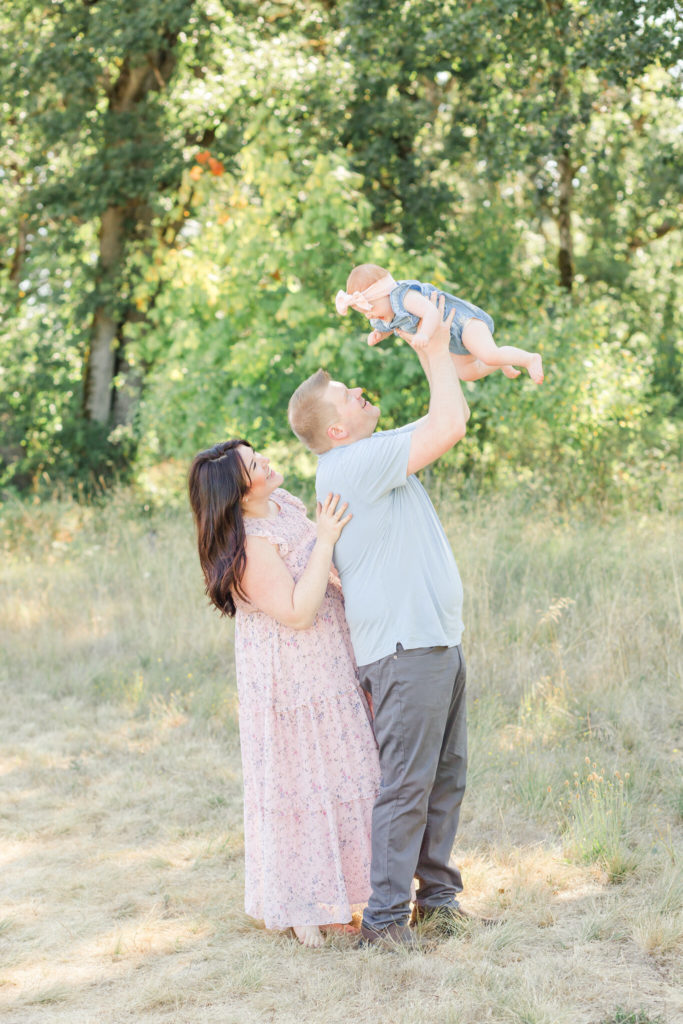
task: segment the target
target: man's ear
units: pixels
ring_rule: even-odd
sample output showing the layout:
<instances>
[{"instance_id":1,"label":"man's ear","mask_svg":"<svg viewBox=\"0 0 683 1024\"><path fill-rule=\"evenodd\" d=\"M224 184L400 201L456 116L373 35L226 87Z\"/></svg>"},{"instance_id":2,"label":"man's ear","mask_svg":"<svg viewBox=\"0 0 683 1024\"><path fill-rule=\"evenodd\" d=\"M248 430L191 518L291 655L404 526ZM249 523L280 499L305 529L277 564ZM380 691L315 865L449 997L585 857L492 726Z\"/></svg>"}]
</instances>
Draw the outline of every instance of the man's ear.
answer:
<instances>
[{"instance_id":1,"label":"man's ear","mask_svg":"<svg viewBox=\"0 0 683 1024\"><path fill-rule=\"evenodd\" d=\"M333 424L328 427L326 432L331 441L344 440L348 435L347 429L340 424Z\"/></svg>"}]
</instances>

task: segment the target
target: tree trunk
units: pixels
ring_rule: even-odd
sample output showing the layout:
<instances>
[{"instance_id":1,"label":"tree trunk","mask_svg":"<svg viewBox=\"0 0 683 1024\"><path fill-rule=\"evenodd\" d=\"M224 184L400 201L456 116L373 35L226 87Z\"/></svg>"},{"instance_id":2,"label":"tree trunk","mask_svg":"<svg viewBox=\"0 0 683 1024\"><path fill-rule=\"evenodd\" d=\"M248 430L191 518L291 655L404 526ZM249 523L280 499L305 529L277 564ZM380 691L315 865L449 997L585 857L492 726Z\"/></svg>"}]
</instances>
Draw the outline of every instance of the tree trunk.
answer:
<instances>
[{"instance_id":1,"label":"tree trunk","mask_svg":"<svg viewBox=\"0 0 683 1024\"><path fill-rule=\"evenodd\" d=\"M86 360L84 406L86 418L101 423L106 423L110 417L112 401L112 390L116 358L115 348L118 329L111 302L101 302L94 313L90 344ZM123 251L124 209L119 206L108 208L102 215L99 240L99 254L100 284L114 283L117 269Z\"/></svg>"},{"instance_id":2,"label":"tree trunk","mask_svg":"<svg viewBox=\"0 0 683 1024\"><path fill-rule=\"evenodd\" d=\"M556 46L554 57L555 68L550 79L555 101L555 107L559 115L555 136L555 142L559 151L558 166L558 188L557 221L559 240L558 265L560 285L568 291L572 290L574 277L573 244L571 218L574 173L571 161L571 126L573 121L572 106L568 83L569 63L567 48L571 38L571 9L564 0L546 0L547 9L551 19Z\"/></svg>"},{"instance_id":3,"label":"tree trunk","mask_svg":"<svg viewBox=\"0 0 683 1024\"><path fill-rule=\"evenodd\" d=\"M559 160L559 188L557 221L559 238L559 248L558 261L560 285L569 291L573 288L574 271L572 227L571 222L571 212L573 192L573 169L571 164L569 143L565 141Z\"/></svg>"},{"instance_id":4,"label":"tree trunk","mask_svg":"<svg viewBox=\"0 0 683 1024\"><path fill-rule=\"evenodd\" d=\"M86 355L84 398L84 414L87 419L104 424L113 420L117 424L130 421L134 399L141 389L141 377L129 364L125 356L122 329L127 316L117 309L115 294L119 286L122 265L127 241L138 232L138 211L147 205L141 197L132 197L124 204L110 206L102 213L99 237L98 281L102 297L94 312L89 349ZM141 63L134 66L126 59L117 80L108 92L109 110L116 114L129 112L145 100L150 91L162 89L176 62L172 50L176 37L168 37L168 50L151 55ZM117 371L123 374L123 393L118 395L113 386ZM149 231L149 216L145 230Z\"/></svg>"},{"instance_id":5,"label":"tree trunk","mask_svg":"<svg viewBox=\"0 0 683 1024\"><path fill-rule=\"evenodd\" d=\"M21 215L17 229L17 239L10 269L9 279L14 284L18 284L21 278L26 250L27 234L26 219L24 215Z\"/></svg>"},{"instance_id":6,"label":"tree trunk","mask_svg":"<svg viewBox=\"0 0 683 1024\"><path fill-rule=\"evenodd\" d=\"M142 367L131 362L124 337L120 337L116 348L114 372L118 385L113 391L111 417L114 426L123 426L131 423L142 393L144 376ZM126 323L138 323L146 320L146 315L131 307L127 313L125 323L121 325L121 334Z\"/></svg>"}]
</instances>

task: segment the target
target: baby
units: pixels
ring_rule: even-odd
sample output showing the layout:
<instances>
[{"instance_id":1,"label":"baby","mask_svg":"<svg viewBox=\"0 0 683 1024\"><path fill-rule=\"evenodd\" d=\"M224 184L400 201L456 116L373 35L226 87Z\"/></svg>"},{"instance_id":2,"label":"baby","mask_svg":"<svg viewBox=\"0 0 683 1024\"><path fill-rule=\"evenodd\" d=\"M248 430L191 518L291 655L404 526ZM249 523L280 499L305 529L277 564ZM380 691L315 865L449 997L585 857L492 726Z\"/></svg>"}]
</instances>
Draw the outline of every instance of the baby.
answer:
<instances>
[{"instance_id":1,"label":"baby","mask_svg":"<svg viewBox=\"0 0 683 1024\"><path fill-rule=\"evenodd\" d=\"M429 298L432 293L445 297L445 315L455 308L449 347L461 380L478 380L499 367L510 379L519 376L518 366L526 368L532 380L540 385L544 378L541 356L513 346L496 346L492 336L494 322L487 313L470 303L431 285L414 280L395 281L388 271L375 264L363 264L353 268L347 280L347 291L338 291L335 302L337 311L344 316L350 307L365 315L373 328L368 337L368 345L375 345L395 332L409 335L410 344L417 349L425 346L439 322L439 312Z\"/></svg>"}]
</instances>

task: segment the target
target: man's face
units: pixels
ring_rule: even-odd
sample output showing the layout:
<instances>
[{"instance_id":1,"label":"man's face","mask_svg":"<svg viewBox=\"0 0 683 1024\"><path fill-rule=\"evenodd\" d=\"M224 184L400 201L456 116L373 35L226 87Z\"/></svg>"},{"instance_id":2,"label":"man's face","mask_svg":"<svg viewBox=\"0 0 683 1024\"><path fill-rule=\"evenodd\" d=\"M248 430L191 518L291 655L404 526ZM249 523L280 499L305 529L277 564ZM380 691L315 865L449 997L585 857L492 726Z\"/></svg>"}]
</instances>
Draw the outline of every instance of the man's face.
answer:
<instances>
[{"instance_id":1,"label":"man's face","mask_svg":"<svg viewBox=\"0 0 683 1024\"><path fill-rule=\"evenodd\" d=\"M336 381L329 381L325 396L334 406L338 414L337 424L345 429L348 435L345 439L345 443L368 437L374 432L380 413L380 408L372 405L363 397L363 389L359 387L351 389L347 388L343 383Z\"/></svg>"}]
</instances>

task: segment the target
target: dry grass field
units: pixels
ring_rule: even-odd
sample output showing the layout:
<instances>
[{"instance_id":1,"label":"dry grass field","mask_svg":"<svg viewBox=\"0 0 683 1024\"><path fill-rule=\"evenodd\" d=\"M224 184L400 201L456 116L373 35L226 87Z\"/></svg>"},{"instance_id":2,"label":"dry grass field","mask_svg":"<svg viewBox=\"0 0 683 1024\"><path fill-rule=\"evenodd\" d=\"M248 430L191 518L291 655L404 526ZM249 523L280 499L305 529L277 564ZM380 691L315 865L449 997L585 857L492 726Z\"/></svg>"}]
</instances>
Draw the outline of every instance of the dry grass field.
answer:
<instances>
[{"instance_id":1,"label":"dry grass field","mask_svg":"<svg viewBox=\"0 0 683 1024\"><path fill-rule=\"evenodd\" d=\"M500 926L441 941L425 933L423 952L394 954L358 949L344 936L319 951L302 949L287 935L269 933L242 913L243 862L241 788L231 624L208 611L204 598L187 512L145 512L124 494L98 509L67 502L7 504L0 510L0 736L0 1013L5 1024L197 1024L253 1024L308 1022L375 1024L496 1024L679 1024L683 1019L683 705L681 681L682 539L674 516L662 513L608 520L522 515L491 503L465 509L440 503L466 588L466 652L469 666L470 778L455 854L464 874L464 906L503 917Z\"/></svg>"}]
</instances>

